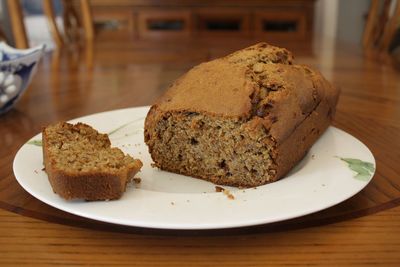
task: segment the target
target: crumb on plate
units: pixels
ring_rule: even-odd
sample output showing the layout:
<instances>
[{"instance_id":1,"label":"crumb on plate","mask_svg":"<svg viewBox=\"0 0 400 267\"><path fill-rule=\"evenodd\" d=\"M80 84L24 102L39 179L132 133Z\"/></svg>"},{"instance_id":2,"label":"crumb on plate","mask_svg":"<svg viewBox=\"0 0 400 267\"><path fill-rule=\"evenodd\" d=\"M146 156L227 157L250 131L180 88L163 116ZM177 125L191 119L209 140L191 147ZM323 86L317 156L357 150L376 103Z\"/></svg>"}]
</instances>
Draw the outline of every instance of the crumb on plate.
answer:
<instances>
[{"instance_id":1,"label":"crumb on plate","mask_svg":"<svg viewBox=\"0 0 400 267\"><path fill-rule=\"evenodd\" d=\"M219 186L215 186L216 193L217 192L222 192L229 198L227 199L231 199L231 200L235 199L234 195L232 194L231 193L229 190Z\"/></svg>"}]
</instances>

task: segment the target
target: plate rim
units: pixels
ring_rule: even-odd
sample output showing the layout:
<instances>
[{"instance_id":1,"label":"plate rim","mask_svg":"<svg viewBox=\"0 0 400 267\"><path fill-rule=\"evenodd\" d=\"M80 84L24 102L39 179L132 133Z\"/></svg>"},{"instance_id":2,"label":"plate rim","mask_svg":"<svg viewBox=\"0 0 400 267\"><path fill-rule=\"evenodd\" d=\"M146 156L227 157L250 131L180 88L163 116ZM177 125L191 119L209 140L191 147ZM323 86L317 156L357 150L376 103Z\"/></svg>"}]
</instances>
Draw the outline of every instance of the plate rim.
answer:
<instances>
[{"instance_id":1,"label":"plate rim","mask_svg":"<svg viewBox=\"0 0 400 267\"><path fill-rule=\"evenodd\" d=\"M200 230L225 229L245 227L267 224L289 220L321 211L345 201L357 194L361 191L370 183L374 176L376 170L372 174L368 181L364 182L358 189L349 193L341 199L320 206L318 209L312 208L303 209L297 212L288 214L287 216L274 217L274 219L268 219L268 216L263 219L251 219L251 218L237 222L226 222L217 224L213 223L186 224L178 223L167 223L160 221L150 223L142 220L138 220L133 222L128 222L112 218L104 219L101 215L97 216L92 214L87 214L83 211L74 209L52 201L45 196L47 195L42 196L27 186L17 174L18 172L17 168L18 160L23 150L27 143L24 143L18 150L13 161L13 169L14 175L19 185L28 193L40 201L52 207L71 214L96 221L121 225L129 227L137 227L153 229L176 230ZM138 107L134 107L111 110L90 114L69 120L68 121L74 121L87 119L93 116L100 116L108 113L143 109L143 110L151 108L148 106L140 106ZM326 131L330 128L355 140L369 151L375 167L376 168L376 160L370 149L362 142L357 138L350 134L334 126L330 125ZM41 132L28 139L28 142L41 134ZM143 189L142 189L142 191L148 191Z\"/></svg>"}]
</instances>

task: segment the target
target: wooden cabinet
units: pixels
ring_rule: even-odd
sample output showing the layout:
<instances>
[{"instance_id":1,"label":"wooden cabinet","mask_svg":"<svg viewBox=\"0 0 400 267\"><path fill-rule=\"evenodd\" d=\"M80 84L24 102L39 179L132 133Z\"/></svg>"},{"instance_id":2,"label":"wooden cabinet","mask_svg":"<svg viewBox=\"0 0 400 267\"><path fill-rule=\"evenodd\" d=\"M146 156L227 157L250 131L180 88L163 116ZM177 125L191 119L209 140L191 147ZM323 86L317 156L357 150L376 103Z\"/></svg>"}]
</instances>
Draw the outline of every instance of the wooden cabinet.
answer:
<instances>
[{"instance_id":1,"label":"wooden cabinet","mask_svg":"<svg viewBox=\"0 0 400 267\"><path fill-rule=\"evenodd\" d=\"M189 0L183 1L163 0L130 0L91 0L94 20L98 36L105 36L109 38L124 38L128 37L141 38L173 38L208 37L217 38L230 36L235 37L248 37L263 38L274 41L308 41L312 36L314 0L285 0L281 1L271 0L233 0L201 1Z\"/></svg>"},{"instance_id":2,"label":"wooden cabinet","mask_svg":"<svg viewBox=\"0 0 400 267\"><path fill-rule=\"evenodd\" d=\"M133 12L131 9L127 9L115 8L112 7L108 8L96 8L94 17L93 15L94 23L94 27L96 38L107 39L122 39L134 37L135 29L135 17Z\"/></svg>"},{"instance_id":3,"label":"wooden cabinet","mask_svg":"<svg viewBox=\"0 0 400 267\"><path fill-rule=\"evenodd\" d=\"M242 10L235 8L218 8L214 9L208 8L203 8L201 9L196 9L193 13L193 19L195 23L195 27L193 31L196 35L203 36L221 37L230 36L245 36L247 37L251 35L251 13L247 10Z\"/></svg>"},{"instance_id":4,"label":"wooden cabinet","mask_svg":"<svg viewBox=\"0 0 400 267\"><path fill-rule=\"evenodd\" d=\"M283 10L267 10L256 11L254 15L254 34L258 36L262 36L266 38L303 41L307 39L308 34L306 24L307 26L307 17L305 13L301 11Z\"/></svg>"},{"instance_id":5,"label":"wooden cabinet","mask_svg":"<svg viewBox=\"0 0 400 267\"><path fill-rule=\"evenodd\" d=\"M138 36L143 38L152 37L161 37L168 38L187 37L191 35L192 26L191 11L184 9L170 9L166 10L151 8L153 9L143 9L137 12L137 26Z\"/></svg>"}]
</instances>

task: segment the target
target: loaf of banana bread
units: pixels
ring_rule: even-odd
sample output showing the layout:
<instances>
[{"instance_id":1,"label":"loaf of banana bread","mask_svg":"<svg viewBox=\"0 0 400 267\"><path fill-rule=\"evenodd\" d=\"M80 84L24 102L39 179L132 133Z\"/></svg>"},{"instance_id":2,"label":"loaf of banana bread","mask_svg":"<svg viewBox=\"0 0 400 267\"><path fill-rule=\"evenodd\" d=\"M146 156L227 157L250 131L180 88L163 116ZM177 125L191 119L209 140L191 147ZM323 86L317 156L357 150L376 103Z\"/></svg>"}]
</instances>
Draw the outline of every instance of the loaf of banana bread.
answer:
<instances>
[{"instance_id":1,"label":"loaf of banana bread","mask_svg":"<svg viewBox=\"0 0 400 267\"><path fill-rule=\"evenodd\" d=\"M218 59L198 65L174 82L164 94L151 108L146 117L144 138L155 165L164 170L199 178L223 185L250 187L272 182L282 177L302 159L308 150L329 125L334 115L339 92L336 88L323 78L321 74L312 68L294 63L293 56L288 50L260 43Z\"/></svg>"},{"instance_id":2,"label":"loaf of banana bread","mask_svg":"<svg viewBox=\"0 0 400 267\"><path fill-rule=\"evenodd\" d=\"M64 122L60 122L44 128L42 133L43 153L45 169L54 192L66 199L103 200L117 199L121 197L126 188L127 184L142 167L142 162L129 156L124 154L120 149L111 147L110 140L106 134L101 134L88 125L82 123L78 123L74 125Z\"/></svg>"}]
</instances>

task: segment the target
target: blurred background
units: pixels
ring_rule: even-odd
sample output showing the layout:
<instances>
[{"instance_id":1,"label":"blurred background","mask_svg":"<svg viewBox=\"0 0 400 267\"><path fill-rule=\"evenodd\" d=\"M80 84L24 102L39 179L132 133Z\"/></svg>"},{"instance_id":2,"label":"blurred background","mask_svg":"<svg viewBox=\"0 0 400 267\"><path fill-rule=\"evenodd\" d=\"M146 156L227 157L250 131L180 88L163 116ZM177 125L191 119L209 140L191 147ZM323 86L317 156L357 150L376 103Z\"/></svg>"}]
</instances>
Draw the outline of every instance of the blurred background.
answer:
<instances>
[{"instance_id":1,"label":"blurred background","mask_svg":"<svg viewBox=\"0 0 400 267\"><path fill-rule=\"evenodd\" d=\"M45 43L47 52L40 65L39 76L34 82L46 92L43 96L52 102L51 94L60 94L56 104L68 108L75 102L77 115L95 111L107 110L127 106L151 104L176 79L195 65L227 54L262 41L292 50L298 63L308 64L320 70L327 79L343 84L343 77L338 77L338 71L359 70L362 66L368 69L365 58L378 62L379 67L384 66L396 69L400 67L400 40L399 36L400 0L188 0L1 0L0 11L0 37L13 46L19 48L31 47ZM135 98L112 97L107 103L100 101L102 95L98 93L105 85L114 95L135 94ZM28 105L29 98L25 96L20 106ZM70 94L72 98L64 98L65 94Z\"/></svg>"},{"instance_id":2,"label":"blurred background","mask_svg":"<svg viewBox=\"0 0 400 267\"><path fill-rule=\"evenodd\" d=\"M395 70L396 76L400 61L399 34L400 0L188 0L1 0L1 37L13 46L20 48L32 47L45 42L47 52L42 60L32 86L34 90L28 92L18 105L19 110L36 110L37 99L43 99L42 114L51 114L51 120L71 118L90 113L125 107L148 105L154 102L173 81L197 64L219 57L262 41L292 50L297 63L307 64L318 69L327 79L345 88L347 79L352 89L355 77L364 82L364 75L387 73L387 69ZM388 79L382 74L377 81L376 87L383 88ZM398 87L397 79L394 84Z\"/></svg>"},{"instance_id":3,"label":"blurred background","mask_svg":"<svg viewBox=\"0 0 400 267\"><path fill-rule=\"evenodd\" d=\"M355 0L351 1L341 0L222 0L209 1L189 0L93 0L89 1L81 0L72 1L54 0L22 0L18 2L22 10L22 17L28 46L46 43L48 49L53 49L81 35L89 35L87 39L93 38L97 42L119 42L127 44L143 41L152 42L186 42L193 40L209 45L215 42L226 42L254 43L258 41L265 41L297 50L305 50L316 45L334 46L338 43L351 44L362 48L378 46L378 50L385 50L396 57L399 43L399 8L396 0ZM12 18L19 11L13 11L16 0L2 0L1 13L2 36L14 46L20 46L15 28L18 21ZM93 33L84 29L79 30L88 19L92 23ZM391 38L383 48L381 43L385 34ZM85 12L82 2L86 2L90 10ZM366 30L368 19L370 13L370 27ZM391 28L389 33L385 33L386 27Z\"/></svg>"}]
</instances>

